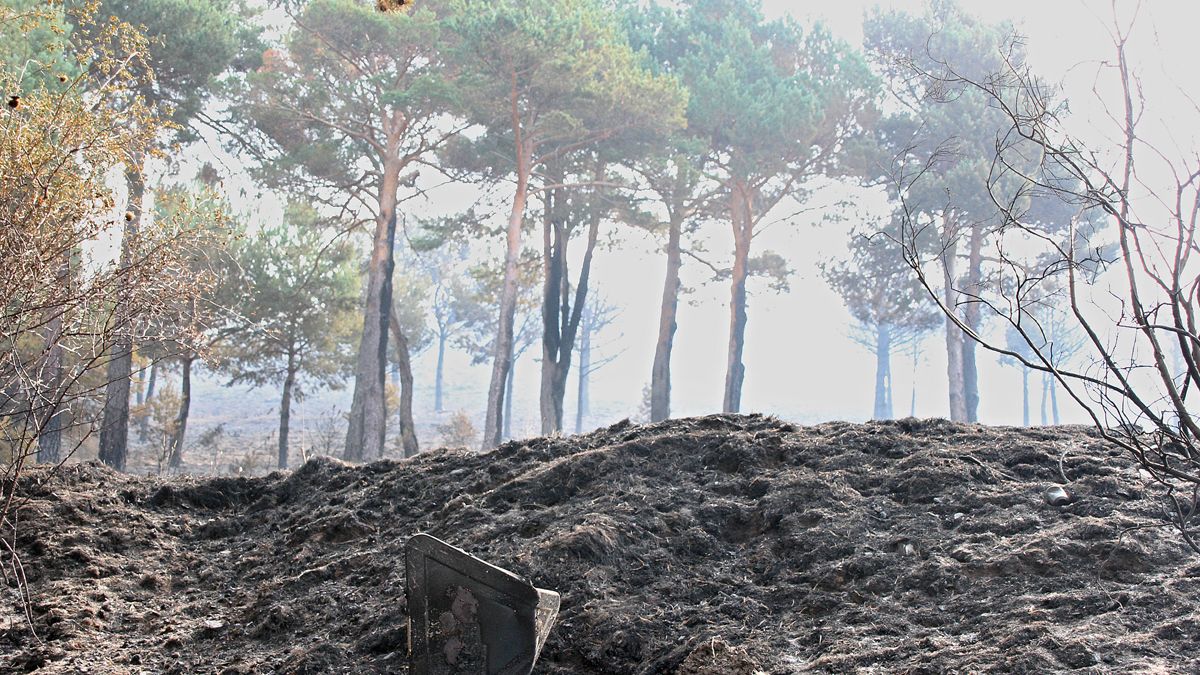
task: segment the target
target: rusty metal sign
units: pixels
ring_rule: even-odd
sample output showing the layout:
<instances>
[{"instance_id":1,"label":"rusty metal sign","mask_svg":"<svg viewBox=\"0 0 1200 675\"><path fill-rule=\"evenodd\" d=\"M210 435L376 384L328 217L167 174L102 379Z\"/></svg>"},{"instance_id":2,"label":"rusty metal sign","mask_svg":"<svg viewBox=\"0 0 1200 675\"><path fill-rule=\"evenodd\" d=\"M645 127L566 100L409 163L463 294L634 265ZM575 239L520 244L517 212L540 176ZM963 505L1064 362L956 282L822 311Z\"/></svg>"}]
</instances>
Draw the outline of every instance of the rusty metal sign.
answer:
<instances>
[{"instance_id":1,"label":"rusty metal sign","mask_svg":"<svg viewBox=\"0 0 1200 675\"><path fill-rule=\"evenodd\" d=\"M529 675L557 617L560 601L558 593L536 588L528 581L508 571L488 563L429 535L417 534L406 543L406 564L409 622L409 670L415 675Z\"/></svg>"}]
</instances>

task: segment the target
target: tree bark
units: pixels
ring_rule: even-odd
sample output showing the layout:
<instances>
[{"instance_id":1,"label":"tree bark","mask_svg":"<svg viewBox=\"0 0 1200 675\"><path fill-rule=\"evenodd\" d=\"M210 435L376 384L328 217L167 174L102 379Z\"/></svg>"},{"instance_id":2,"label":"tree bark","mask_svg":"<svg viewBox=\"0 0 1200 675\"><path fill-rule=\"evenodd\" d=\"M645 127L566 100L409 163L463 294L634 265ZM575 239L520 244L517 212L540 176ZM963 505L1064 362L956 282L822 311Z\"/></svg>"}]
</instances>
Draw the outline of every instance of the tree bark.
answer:
<instances>
[{"instance_id":1,"label":"tree bark","mask_svg":"<svg viewBox=\"0 0 1200 675\"><path fill-rule=\"evenodd\" d=\"M909 418L915 418L915 406L917 387L917 382L916 380L919 357L919 352L914 344L913 355L912 382L910 396L910 405Z\"/></svg>"},{"instance_id":2,"label":"tree bark","mask_svg":"<svg viewBox=\"0 0 1200 675\"><path fill-rule=\"evenodd\" d=\"M45 464L58 462L60 458L62 433L66 412L60 408L62 393L64 348L62 344L62 333L63 319L61 313L57 313L46 325L46 356L40 373L43 394L42 398L38 439L37 462Z\"/></svg>"},{"instance_id":3,"label":"tree bark","mask_svg":"<svg viewBox=\"0 0 1200 675\"><path fill-rule=\"evenodd\" d=\"M517 184L506 234L507 245L505 259L504 278L500 302L497 333L482 444L482 449L487 450L499 445L504 427L505 387L513 361L513 343L514 323L518 286L518 267L521 245L521 233L528 192L533 148L521 136L518 121L514 119L514 129L517 133L516 149L517 155ZM516 93L514 86L513 99L514 110L516 105Z\"/></svg>"},{"instance_id":4,"label":"tree bark","mask_svg":"<svg viewBox=\"0 0 1200 675\"><path fill-rule=\"evenodd\" d=\"M170 441L168 467L173 470L181 468L183 462L182 455L190 409L191 395L191 371L195 357L188 355L181 360L182 369L181 384L181 395L179 408L175 422L174 432Z\"/></svg>"},{"instance_id":5,"label":"tree bark","mask_svg":"<svg viewBox=\"0 0 1200 675\"><path fill-rule=\"evenodd\" d=\"M746 284L749 273L749 256L753 230L753 202L749 187L739 182L733 185L731 192L731 220L735 245L731 284L730 325L725 386L722 410L727 413L738 413L740 409L745 370L743 358L747 320L747 301Z\"/></svg>"},{"instance_id":6,"label":"tree bark","mask_svg":"<svg viewBox=\"0 0 1200 675\"><path fill-rule=\"evenodd\" d=\"M578 383L575 428L575 434L582 433L584 416L590 414L589 383L591 363L591 350L592 332L586 322L580 340Z\"/></svg>"},{"instance_id":7,"label":"tree bark","mask_svg":"<svg viewBox=\"0 0 1200 675\"><path fill-rule=\"evenodd\" d=\"M158 372L158 360L152 360L149 370L149 375L143 400L143 405L149 405L154 397L157 382ZM146 441L149 435L150 427L150 410L145 410L139 419L138 430L138 436L141 441Z\"/></svg>"},{"instance_id":8,"label":"tree bark","mask_svg":"<svg viewBox=\"0 0 1200 675\"><path fill-rule=\"evenodd\" d=\"M569 281L566 256L569 232L564 222L565 200L565 189L559 188L545 193L543 213L543 252L542 353L539 393L539 411L542 435L549 435L561 429L562 411L555 404L555 389L560 365L559 356L562 339L564 316L569 310ZM556 165L547 168L547 180L553 183L563 183L563 174L560 167Z\"/></svg>"},{"instance_id":9,"label":"tree bark","mask_svg":"<svg viewBox=\"0 0 1200 675\"><path fill-rule=\"evenodd\" d=\"M513 397L516 363L517 359L514 359L506 379L504 405L504 414L502 434L502 440L510 440L513 436L512 428L513 406Z\"/></svg>"},{"instance_id":10,"label":"tree bark","mask_svg":"<svg viewBox=\"0 0 1200 675\"><path fill-rule=\"evenodd\" d=\"M876 335L876 368L875 395L873 419L880 420L886 420L893 418L893 412L891 394L891 383L890 362L891 340L890 330L888 326L882 325L877 328Z\"/></svg>"},{"instance_id":11,"label":"tree bark","mask_svg":"<svg viewBox=\"0 0 1200 675\"><path fill-rule=\"evenodd\" d=\"M278 444L278 469L287 469L289 462L289 440L290 408L292 400L292 394L297 368L294 352L289 350L286 376L284 382L280 410L280 422Z\"/></svg>"},{"instance_id":12,"label":"tree bark","mask_svg":"<svg viewBox=\"0 0 1200 675\"><path fill-rule=\"evenodd\" d=\"M401 442L404 457L412 457L419 453L419 444L415 429L413 410L413 400L414 378L411 363L411 355L407 338L404 334L397 315L394 311L389 313L391 330L396 341L397 367L400 380L400 399L398 409L398 419Z\"/></svg>"},{"instance_id":13,"label":"tree bark","mask_svg":"<svg viewBox=\"0 0 1200 675\"><path fill-rule=\"evenodd\" d=\"M1023 426L1027 427L1030 426L1030 408L1029 385L1029 368L1022 365L1023 407Z\"/></svg>"},{"instance_id":14,"label":"tree bark","mask_svg":"<svg viewBox=\"0 0 1200 675\"><path fill-rule=\"evenodd\" d=\"M1040 407L1040 415L1041 425L1045 426L1049 425L1049 421L1047 408L1048 398L1049 378L1048 374L1043 373L1042 378L1042 391Z\"/></svg>"},{"instance_id":15,"label":"tree bark","mask_svg":"<svg viewBox=\"0 0 1200 675\"><path fill-rule=\"evenodd\" d=\"M385 390L388 337L388 324L392 299L392 277L394 269L394 249L397 220L397 196L399 167L389 167L385 174L380 197L381 213L377 220L372 252L368 267L367 290L363 332L360 343L344 456L348 461L368 461L383 457L386 434L386 395Z\"/></svg>"},{"instance_id":16,"label":"tree bark","mask_svg":"<svg viewBox=\"0 0 1200 675\"><path fill-rule=\"evenodd\" d=\"M147 376L146 368L139 368L138 372L136 392L135 393L135 401L137 406L140 407L145 404L146 400L145 395L146 392Z\"/></svg>"},{"instance_id":17,"label":"tree bark","mask_svg":"<svg viewBox=\"0 0 1200 675\"><path fill-rule=\"evenodd\" d=\"M124 288L118 288L117 305L114 310L115 327L106 375L105 399L99 441L99 460L119 471L125 471L128 452L129 397L131 384L133 340L130 311ZM135 166L127 170L126 175L129 191L128 217L123 228L120 262L121 268L128 268L132 263L132 247L140 226L145 189L143 169L140 159Z\"/></svg>"},{"instance_id":18,"label":"tree bark","mask_svg":"<svg viewBox=\"0 0 1200 675\"><path fill-rule=\"evenodd\" d=\"M543 351L540 403L542 433L547 435L559 432L563 429L565 395L575 342L586 303L592 262L601 218L599 210L594 207L588 215L589 225L585 252L572 301L567 256L571 230L561 221L562 210L561 191L558 197L547 203L553 206L546 208L551 217L546 221L544 233L545 272ZM602 172L599 168L596 172L598 180Z\"/></svg>"},{"instance_id":19,"label":"tree bark","mask_svg":"<svg viewBox=\"0 0 1200 675\"><path fill-rule=\"evenodd\" d=\"M144 403L149 403L154 397L158 371L158 362L154 361L150 367L150 371L144 399Z\"/></svg>"},{"instance_id":20,"label":"tree bark","mask_svg":"<svg viewBox=\"0 0 1200 675\"><path fill-rule=\"evenodd\" d=\"M977 351L977 342L966 334L961 334L963 357L963 394L967 422L978 423L978 408L980 400L979 380L976 355ZM969 241L967 279L966 288L971 295L978 297L982 289L982 247L984 236L984 230L982 224L973 224ZM972 298L966 304L963 311L964 323L977 335L981 324L981 305Z\"/></svg>"},{"instance_id":21,"label":"tree bark","mask_svg":"<svg viewBox=\"0 0 1200 675\"><path fill-rule=\"evenodd\" d=\"M957 326L952 317L948 315L945 321L945 339L947 350L947 370L950 420L957 422L967 422L967 412L964 392L963 335L962 330ZM955 234L949 226L949 216L943 216L943 235L949 243L941 255L943 275L943 301L949 314L957 312L958 294L955 287L956 281L955 276L957 248L955 241Z\"/></svg>"},{"instance_id":22,"label":"tree bark","mask_svg":"<svg viewBox=\"0 0 1200 675\"><path fill-rule=\"evenodd\" d=\"M434 408L436 412L441 412L444 410L443 405L443 393L444 365L447 337L445 332L439 332L438 341L437 359L435 373L435 404Z\"/></svg>"},{"instance_id":23,"label":"tree bark","mask_svg":"<svg viewBox=\"0 0 1200 675\"><path fill-rule=\"evenodd\" d=\"M1049 381L1052 420L1054 425L1058 425L1061 423L1057 397L1057 381L1052 375L1048 375L1050 382Z\"/></svg>"},{"instance_id":24,"label":"tree bark","mask_svg":"<svg viewBox=\"0 0 1200 675\"><path fill-rule=\"evenodd\" d=\"M677 330L677 317L680 286L680 272L682 264L681 247L682 224L683 218L677 214L670 219L667 247L667 263L656 346L652 368L650 402L650 422L658 422L670 418L670 404L671 382L670 367L674 337Z\"/></svg>"}]
</instances>

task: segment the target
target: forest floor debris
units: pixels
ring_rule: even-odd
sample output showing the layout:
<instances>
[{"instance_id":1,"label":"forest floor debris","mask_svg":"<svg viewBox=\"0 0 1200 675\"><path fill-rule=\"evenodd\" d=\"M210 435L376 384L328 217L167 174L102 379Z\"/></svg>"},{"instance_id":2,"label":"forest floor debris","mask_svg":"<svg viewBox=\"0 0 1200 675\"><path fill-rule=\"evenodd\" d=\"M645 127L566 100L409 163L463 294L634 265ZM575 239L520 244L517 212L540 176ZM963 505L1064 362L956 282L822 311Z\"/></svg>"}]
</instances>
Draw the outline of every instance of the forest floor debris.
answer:
<instances>
[{"instance_id":1,"label":"forest floor debris","mask_svg":"<svg viewBox=\"0 0 1200 675\"><path fill-rule=\"evenodd\" d=\"M257 478L165 479L120 475L93 464L68 465L52 475L39 468L23 475L18 546L28 579L35 639L11 584L0 617L0 671L52 673L279 673L404 672L406 642L403 549L408 536L425 531L562 594L562 612L537 669L546 673L730 674L874 671L939 672L1180 671L1200 653L1200 557L1188 553L1164 518L1163 498L1119 451L1085 428L998 428L923 420L797 427L761 416L713 416L640 427L623 424L582 436L513 442L490 454L448 450L357 467L315 458L296 471ZM1072 497L1058 506L1043 497L1057 485Z\"/></svg>"}]
</instances>

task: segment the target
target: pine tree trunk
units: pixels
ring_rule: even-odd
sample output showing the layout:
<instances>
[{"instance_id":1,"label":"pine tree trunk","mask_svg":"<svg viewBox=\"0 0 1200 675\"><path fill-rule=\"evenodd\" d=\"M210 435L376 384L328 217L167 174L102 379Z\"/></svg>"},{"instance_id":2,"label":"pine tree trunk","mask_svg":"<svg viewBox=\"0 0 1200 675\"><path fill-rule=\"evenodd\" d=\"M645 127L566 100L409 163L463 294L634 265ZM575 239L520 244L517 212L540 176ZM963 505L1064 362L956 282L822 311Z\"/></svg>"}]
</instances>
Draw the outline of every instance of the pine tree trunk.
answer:
<instances>
[{"instance_id":1,"label":"pine tree trunk","mask_svg":"<svg viewBox=\"0 0 1200 675\"><path fill-rule=\"evenodd\" d=\"M563 431L564 404L573 351L588 293L591 266L601 218L598 209L593 209L589 216L589 227L585 252L576 286L572 297L567 260L570 231L560 222L547 221L544 239L545 251L547 255L545 293L543 307L544 324L542 373L540 393L540 405L542 432L547 435ZM556 218L562 213L556 208L549 208L552 218ZM596 169L597 179L603 170Z\"/></svg>"},{"instance_id":2,"label":"pine tree trunk","mask_svg":"<svg viewBox=\"0 0 1200 675\"><path fill-rule=\"evenodd\" d=\"M890 373L890 356L889 354L888 373L886 386L887 406L887 411L888 419L894 419L893 390L893 379Z\"/></svg>"},{"instance_id":3,"label":"pine tree trunk","mask_svg":"<svg viewBox=\"0 0 1200 675\"><path fill-rule=\"evenodd\" d=\"M289 351L286 377L284 382L280 410L280 422L278 444L278 469L287 469L289 464L289 442L290 408L297 367L295 363L294 353Z\"/></svg>"},{"instance_id":4,"label":"pine tree trunk","mask_svg":"<svg viewBox=\"0 0 1200 675\"><path fill-rule=\"evenodd\" d=\"M915 418L915 406L917 386L917 381L916 383L919 358L919 352L915 344L913 350L912 386L911 385L909 418Z\"/></svg>"},{"instance_id":5,"label":"pine tree trunk","mask_svg":"<svg viewBox=\"0 0 1200 675\"><path fill-rule=\"evenodd\" d=\"M149 375L143 400L143 405L149 405L154 397L157 382L158 372L158 361L154 359L151 363L149 370ZM138 428L138 437L140 441L146 441L149 435L150 429L150 410L145 410L139 419Z\"/></svg>"},{"instance_id":6,"label":"pine tree trunk","mask_svg":"<svg viewBox=\"0 0 1200 675\"><path fill-rule=\"evenodd\" d=\"M1042 378L1042 391L1040 409L1041 426L1045 426L1049 425L1049 421L1047 409L1049 378L1044 372Z\"/></svg>"},{"instance_id":7,"label":"pine tree trunk","mask_svg":"<svg viewBox=\"0 0 1200 675\"><path fill-rule=\"evenodd\" d=\"M444 368L445 355L447 338L445 332L440 332L438 339L438 347L435 374L435 404L434 408L436 412L441 412L444 410L443 405L443 390Z\"/></svg>"},{"instance_id":8,"label":"pine tree trunk","mask_svg":"<svg viewBox=\"0 0 1200 675\"><path fill-rule=\"evenodd\" d=\"M1023 404L1023 426L1027 427L1030 426L1030 407L1029 384L1029 367L1022 365Z\"/></svg>"},{"instance_id":9,"label":"pine tree trunk","mask_svg":"<svg viewBox=\"0 0 1200 675\"><path fill-rule=\"evenodd\" d=\"M146 401L145 397L147 381L147 375L146 368L138 368L137 384L135 398L136 405L140 407L144 405Z\"/></svg>"},{"instance_id":10,"label":"pine tree trunk","mask_svg":"<svg viewBox=\"0 0 1200 675\"><path fill-rule=\"evenodd\" d=\"M482 450L488 450L499 445L505 424L505 387L513 361L514 322L518 287L518 268L521 246L521 232L528 193L532 156L532 147L521 139L518 121L514 120L514 130L518 132L516 145L517 157L517 185L507 229L504 279L500 302L497 334L482 443ZM514 87L512 104L516 107L516 92Z\"/></svg>"},{"instance_id":11,"label":"pine tree trunk","mask_svg":"<svg viewBox=\"0 0 1200 675\"><path fill-rule=\"evenodd\" d=\"M575 428L576 435L583 432L583 420L589 413L589 383L591 363L591 346L592 332L587 322L585 321L581 337L579 361L577 401Z\"/></svg>"},{"instance_id":12,"label":"pine tree trunk","mask_svg":"<svg viewBox=\"0 0 1200 675\"><path fill-rule=\"evenodd\" d=\"M392 302L392 277L394 269L394 249L397 220L396 205L398 170L394 168L386 173L380 197L381 213L377 221L372 252L368 267L367 290L363 329L358 355L352 403L349 416L344 458L350 461L369 461L383 457L386 434L386 381L388 326Z\"/></svg>"},{"instance_id":13,"label":"pine tree trunk","mask_svg":"<svg viewBox=\"0 0 1200 675\"><path fill-rule=\"evenodd\" d=\"M876 361L875 395L873 419L878 420L884 420L892 418L890 361L891 339L889 326L883 325L876 328L876 346L875 351Z\"/></svg>"},{"instance_id":14,"label":"pine tree trunk","mask_svg":"<svg viewBox=\"0 0 1200 675\"><path fill-rule=\"evenodd\" d=\"M650 400L650 422L658 422L670 418L670 405L671 383L670 367L674 337L677 330L677 315L680 288L682 217L676 216L671 219L667 245L667 265L661 306L657 340L652 370Z\"/></svg>"},{"instance_id":15,"label":"pine tree trunk","mask_svg":"<svg viewBox=\"0 0 1200 675\"><path fill-rule=\"evenodd\" d=\"M542 354L539 391L539 412L542 435L549 435L561 430L562 409L556 405L555 391L560 365L563 325L566 320L565 314L569 311L569 284L566 255L569 233L564 225L563 202L565 198L565 190L561 188L545 193L543 213L543 298L541 310L543 322L542 341ZM557 166L548 167L546 180L555 183L563 183L563 174Z\"/></svg>"},{"instance_id":16,"label":"pine tree trunk","mask_svg":"<svg viewBox=\"0 0 1200 675\"><path fill-rule=\"evenodd\" d=\"M40 375L42 382L42 397L38 439L37 462L45 464L56 463L60 460L62 434L66 412L60 408L62 392L64 348L62 344L62 333L63 319L61 313L57 313L46 325L46 356Z\"/></svg>"},{"instance_id":17,"label":"pine tree trunk","mask_svg":"<svg viewBox=\"0 0 1200 675\"><path fill-rule=\"evenodd\" d=\"M502 440L507 440L512 439L513 396L516 364L515 358L506 379L504 404L505 408L503 421Z\"/></svg>"},{"instance_id":18,"label":"pine tree trunk","mask_svg":"<svg viewBox=\"0 0 1200 675\"><path fill-rule=\"evenodd\" d=\"M978 408L980 400L978 367L976 358L977 342L962 332L963 356L963 393L966 412L966 421L973 423L978 422ZM978 297L982 290L982 245L984 237L983 225L976 224L971 227L968 256L967 289L970 294ZM964 306L963 315L964 323L978 335L981 323L981 306L979 302L971 301Z\"/></svg>"},{"instance_id":19,"label":"pine tree trunk","mask_svg":"<svg viewBox=\"0 0 1200 675\"><path fill-rule=\"evenodd\" d=\"M178 413L175 422L174 432L170 441L168 468L175 470L181 468L183 462L182 457L183 448L185 440L191 400L191 371L195 356L189 356L182 358L181 395Z\"/></svg>"},{"instance_id":20,"label":"pine tree trunk","mask_svg":"<svg viewBox=\"0 0 1200 675\"><path fill-rule=\"evenodd\" d=\"M967 413L964 388L963 335L961 330L949 315L945 321L945 339L947 350L947 371L949 398L949 410L951 420L957 422L967 422ZM943 293L943 301L948 312L957 312L958 294L955 288L956 246L954 242L954 234L947 225L943 230L944 235L950 242L941 255L944 288ZM943 222L948 222L948 216Z\"/></svg>"},{"instance_id":21,"label":"pine tree trunk","mask_svg":"<svg viewBox=\"0 0 1200 675\"><path fill-rule=\"evenodd\" d=\"M1057 381L1053 376L1049 376L1050 381L1049 385L1052 417L1053 424L1058 425L1061 423L1057 397Z\"/></svg>"},{"instance_id":22,"label":"pine tree trunk","mask_svg":"<svg viewBox=\"0 0 1200 675\"><path fill-rule=\"evenodd\" d=\"M390 312L391 328L396 341L397 366L400 378L400 400L398 408L398 418L400 438L404 457L412 457L419 453L419 444L415 429L415 423L413 413L413 400L414 378L411 363L411 355L407 338L404 334L398 318L395 312Z\"/></svg>"},{"instance_id":23,"label":"pine tree trunk","mask_svg":"<svg viewBox=\"0 0 1200 675\"><path fill-rule=\"evenodd\" d=\"M752 210L753 206L749 188L742 183L734 184L731 194L731 222L734 235L735 245L731 284L730 323L726 376L722 410L727 413L738 413L740 409L745 370L743 359L747 318L747 300L746 285L749 272L749 262L750 246L753 234Z\"/></svg>"},{"instance_id":24,"label":"pine tree trunk","mask_svg":"<svg viewBox=\"0 0 1200 675\"><path fill-rule=\"evenodd\" d=\"M131 384L133 340L130 312L124 289L119 287L117 305L114 310L115 326L106 375L105 396L99 442L99 460L119 471L125 471L128 452L129 397ZM140 226L145 187L140 160L134 168L127 171L126 176L129 187L128 217L123 230L120 265L127 269L132 263L132 247Z\"/></svg>"},{"instance_id":25,"label":"pine tree trunk","mask_svg":"<svg viewBox=\"0 0 1200 675\"><path fill-rule=\"evenodd\" d=\"M150 367L150 371L144 400L148 404L154 397L156 386L158 370L158 362L154 361Z\"/></svg>"}]
</instances>

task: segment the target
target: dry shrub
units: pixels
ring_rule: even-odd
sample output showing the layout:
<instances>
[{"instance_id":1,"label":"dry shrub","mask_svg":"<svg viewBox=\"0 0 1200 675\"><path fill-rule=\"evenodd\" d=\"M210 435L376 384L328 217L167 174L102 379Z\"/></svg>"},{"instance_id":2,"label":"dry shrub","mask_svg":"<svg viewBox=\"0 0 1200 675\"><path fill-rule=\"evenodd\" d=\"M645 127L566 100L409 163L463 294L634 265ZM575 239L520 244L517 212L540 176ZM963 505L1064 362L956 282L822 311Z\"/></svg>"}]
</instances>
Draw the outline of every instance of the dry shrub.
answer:
<instances>
[{"instance_id":1,"label":"dry shrub","mask_svg":"<svg viewBox=\"0 0 1200 675\"><path fill-rule=\"evenodd\" d=\"M464 411L460 410L453 413L447 421L436 428L441 444L445 447L457 447L472 448L477 447L478 439L478 431L471 419Z\"/></svg>"}]
</instances>

